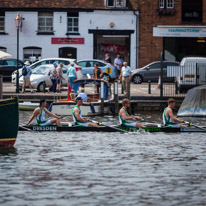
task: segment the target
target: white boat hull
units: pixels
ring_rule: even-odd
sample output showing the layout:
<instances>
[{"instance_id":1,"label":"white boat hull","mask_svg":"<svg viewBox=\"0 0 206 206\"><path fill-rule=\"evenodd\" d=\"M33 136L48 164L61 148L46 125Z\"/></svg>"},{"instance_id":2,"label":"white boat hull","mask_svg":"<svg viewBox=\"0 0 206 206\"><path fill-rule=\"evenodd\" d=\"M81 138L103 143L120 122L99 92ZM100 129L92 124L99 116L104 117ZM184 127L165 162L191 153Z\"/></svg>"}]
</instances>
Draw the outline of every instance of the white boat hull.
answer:
<instances>
[{"instance_id":1,"label":"white boat hull","mask_svg":"<svg viewBox=\"0 0 206 206\"><path fill-rule=\"evenodd\" d=\"M73 102L57 102L59 103L54 103L52 106L52 113L56 114L57 115L72 115L72 109L75 105L75 103ZM94 104L85 103L82 105L81 106L81 112L82 116L87 116L100 115L101 113L101 104L100 102L98 103L95 102ZM104 107L104 114L108 114L109 112L109 107Z\"/></svg>"}]
</instances>

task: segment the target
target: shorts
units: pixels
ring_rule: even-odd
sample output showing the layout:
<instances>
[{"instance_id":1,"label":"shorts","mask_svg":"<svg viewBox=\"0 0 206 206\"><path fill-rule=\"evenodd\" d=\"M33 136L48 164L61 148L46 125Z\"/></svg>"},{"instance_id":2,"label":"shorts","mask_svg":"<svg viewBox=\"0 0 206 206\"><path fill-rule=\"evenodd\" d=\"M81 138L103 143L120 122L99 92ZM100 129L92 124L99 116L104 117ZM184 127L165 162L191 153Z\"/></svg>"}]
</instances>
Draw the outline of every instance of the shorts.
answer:
<instances>
[{"instance_id":1,"label":"shorts","mask_svg":"<svg viewBox=\"0 0 206 206\"><path fill-rule=\"evenodd\" d=\"M132 122L126 122L122 124L123 126L136 127L136 123Z\"/></svg>"},{"instance_id":2,"label":"shorts","mask_svg":"<svg viewBox=\"0 0 206 206\"><path fill-rule=\"evenodd\" d=\"M90 123L86 122L76 122L76 125L79 125L84 127L88 127L88 124Z\"/></svg>"},{"instance_id":3,"label":"shorts","mask_svg":"<svg viewBox=\"0 0 206 206\"><path fill-rule=\"evenodd\" d=\"M165 126L173 128L180 128L180 124L168 124L170 125L165 125Z\"/></svg>"},{"instance_id":4,"label":"shorts","mask_svg":"<svg viewBox=\"0 0 206 206\"><path fill-rule=\"evenodd\" d=\"M58 79L57 83L60 84L62 84L62 80Z\"/></svg>"},{"instance_id":5,"label":"shorts","mask_svg":"<svg viewBox=\"0 0 206 206\"><path fill-rule=\"evenodd\" d=\"M30 77L24 77L23 79L25 86L28 85L30 85L31 84L30 79Z\"/></svg>"},{"instance_id":6,"label":"shorts","mask_svg":"<svg viewBox=\"0 0 206 206\"><path fill-rule=\"evenodd\" d=\"M52 125L51 122L51 120L47 120L45 121L37 124L40 126L45 126Z\"/></svg>"}]
</instances>

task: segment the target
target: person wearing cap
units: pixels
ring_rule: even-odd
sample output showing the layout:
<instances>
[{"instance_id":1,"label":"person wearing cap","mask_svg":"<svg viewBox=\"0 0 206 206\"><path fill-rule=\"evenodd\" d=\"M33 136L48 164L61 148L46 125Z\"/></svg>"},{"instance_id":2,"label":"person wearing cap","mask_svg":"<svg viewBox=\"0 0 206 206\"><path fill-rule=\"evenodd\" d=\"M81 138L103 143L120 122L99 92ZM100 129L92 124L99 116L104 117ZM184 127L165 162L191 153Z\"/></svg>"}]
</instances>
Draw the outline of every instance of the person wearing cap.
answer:
<instances>
[{"instance_id":1,"label":"person wearing cap","mask_svg":"<svg viewBox=\"0 0 206 206\"><path fill-rule=\"evenodd\" d=\"M82 101L87 101L88 99L87 95L84 91L84 89L83 87L80 91L80 92L77 97L80 97L84 100Z\"/></svg>"},{"instance_id":2,"label":"person wearing cap","mask_svg":"<svg viewBox=\"0 0 206 206\"><path fill-rule=\"evenodd\" d=\"M180 123L184 123L184 120L182 119L176 118L173 113L173 109L175 108L175 100L173 98L169 98L168 101L168 105L165 109L163 113L163 124L166 126L174 128L185 128L186 126L187 125L178 124Z\"/></svg>"},{"instance_id":3,"label":"person wearing cap","mask_svg":"<svg viewBox=\"0 0 206 206\"><path fill-rule=\"evenodd\" d=\"M25 75L23 75L23 79L22 92L23 94L25 91L25 87L28 85L30 89L31 93L35 93L34 92L31 85L30 79L31 73L32 75L32 70L30 66L30 62L28 61L27 61L24 63L27 71L27 74Z\"/></svg>"},{"instance_id":4,"label":"person wearing cap","mask_svg":"<svg viewBox=\"0 0 206 206\"><path fill-rule=\"evenodd\" d=\"M57 77L57 68L58 64L55 62L54 61L53 66L54 66L52 70L51 69L50 78L52 82L52 85L49 89L50 92L56 92L57 80L58 80Z\"/></svg>"},{"instance_id":5,"label":"person wearing cap","mask_svg":"<svg viewBox=\"0 0 206 206\"><path fill-rule=\"evenodd\" d=\"M72 114L73 120L76 125L79 125L85 127L98 127L98 124L90 123L89 121L91 120L82 117L81 112L80 106L82 105L83 101L84 100L80 97L77 97L76 100L76 104L73 108L72 110Z\"/></svg>"},{"instance_id":6,"label":"person wearing cap","mask_svg":"<svg viewBox=\"0 0 206 206\"><path fill-rule=\"evenodd\" d=\"M74 89L74 92L77 93L77 89L79 88L74 88L74 84L73 83L77 78L76 70L74 66L74 64L72 61L71 65L67 71L68 81L71 88L72 89Z\"/></svg>"}]
</instances>

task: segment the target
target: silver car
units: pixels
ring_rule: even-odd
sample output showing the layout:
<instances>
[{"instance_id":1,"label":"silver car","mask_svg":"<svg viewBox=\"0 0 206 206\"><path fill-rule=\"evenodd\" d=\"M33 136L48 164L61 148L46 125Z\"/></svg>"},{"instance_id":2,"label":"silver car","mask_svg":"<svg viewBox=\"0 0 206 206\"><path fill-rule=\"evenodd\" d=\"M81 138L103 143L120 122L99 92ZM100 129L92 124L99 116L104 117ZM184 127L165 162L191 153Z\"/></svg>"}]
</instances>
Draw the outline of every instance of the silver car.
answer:
<instances>
[{"instance_id":1,"label":"silver car","mask_svg":"<svg viewBox=\"0 0 206 206\"><path fill-rule=\"evenodd\" d=\"M141 84L142 82L155 81L157 82L159 77L161 74L161 62L159 61L155 62L153 62L141 68L133 70L132 73L132 78L131 76L132 82L134 82L136 84ZM180 63L179 62L165 61L163 63L163 80L169 82L173 82L174 80L174 78L172 77L167 77L167 69L166 71L167 66L179 66Z\"/></svg>"}]
</instances>

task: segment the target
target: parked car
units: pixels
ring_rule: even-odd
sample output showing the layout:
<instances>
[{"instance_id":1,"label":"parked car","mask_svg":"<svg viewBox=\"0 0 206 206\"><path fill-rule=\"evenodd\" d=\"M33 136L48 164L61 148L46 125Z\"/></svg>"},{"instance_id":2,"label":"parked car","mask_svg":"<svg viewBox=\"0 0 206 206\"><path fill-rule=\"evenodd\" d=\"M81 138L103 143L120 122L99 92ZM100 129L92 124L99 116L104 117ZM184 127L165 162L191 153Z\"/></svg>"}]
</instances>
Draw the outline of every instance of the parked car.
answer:
<instances>
[{"instance_id":1,"label":"parked car","mask_svg":"<svg viewBox=\"0 0 206 206\"><path fill-rule=\"evenodd\" d=\"M59 63L63 63L65 65L70 65L71 62L73 62L75 66L76 69L81 67L79 65L78 66L75 59L63 58L46 58L44 59L43 59L32 64L30 66L32 70L38 66L48 64L54 64L52 63L57 62L59 65ZM15 70L12 74L12 83L16 83L16 72ZM23 68L19 69L19 77L23 76L22 75L22 69Z\"/></svg>"},{"instance_id":2,"label":"parked car","mask_svg":"<svg viewBox=\"0 0 206 206\"><path fill-rule=\"evenodd\" d=\"M150 80L151 81L156 81L157 83L160 73L161 75L161 62L159 61L155 62L153 62L141 68L133 70L132 73L132 78L131 76L132 82L134 82L136 84L141 84L142 82L146 82ZM173 77L167 77L167 69L166 71L167 66L179 66L179 62L165 61L163 63L163 77L164 81L171 82L175 81Z\"/></svg>"},{"instance_id":3,"label":"parked car","mask_svg":"<svg viewBox=\"0 0 206 206\"><path fill-rule=\"evenodd\" d=\"M17 68L17 60L15 59L9 58L11 59L0 59L0 75L3 75L3 78L6 80L11 80L12 71L13 73ZM25 65L24 64L23 62L19 60L18 63L18 67L21 68Z\"/></svg>"},{"instance_id":4,"label":"parked car","mask_svg":"<svg viewBox=\"0 0 206 206\"><path fill-rule=\"evenodd\" d=\"M88 78L87 75L88 73L91 77L93 75L94 65L96 63L98 63L99 67L102 70L103 74L103 78L106 80L112 80L116 78L117 76L115 67L111 64L103 61L102 60L92 59L83 59L85 60L80 60L76 62L82 67L83 78Z\"/></svg>"},{"instance_id":5,"label":"parked car","mask_svg":"<svg viewBox=\"0 0 206 206\"><path fill-rule=\"evenodd\" d=\"M53 67L53 65L51 64L44 64L46 65L41 65L37 67L32 70L32 73L30 77L31 84L33 89L37 89L37 90L42 92L44 89L44 84L45 82L45 87L50 87L52 84L50 77L50 73ZM63 86L67 86L68 82L67 74L68 66L64 65L62 69L63 71L63 76L65 80L62 80L62 84ZM23 83L23 76L21 76L19 80L19 86L22 87Z\"/></svg>"}]
</instances>

